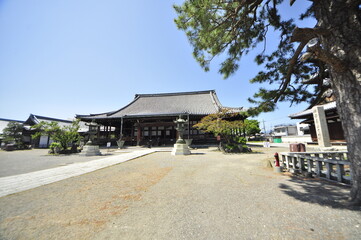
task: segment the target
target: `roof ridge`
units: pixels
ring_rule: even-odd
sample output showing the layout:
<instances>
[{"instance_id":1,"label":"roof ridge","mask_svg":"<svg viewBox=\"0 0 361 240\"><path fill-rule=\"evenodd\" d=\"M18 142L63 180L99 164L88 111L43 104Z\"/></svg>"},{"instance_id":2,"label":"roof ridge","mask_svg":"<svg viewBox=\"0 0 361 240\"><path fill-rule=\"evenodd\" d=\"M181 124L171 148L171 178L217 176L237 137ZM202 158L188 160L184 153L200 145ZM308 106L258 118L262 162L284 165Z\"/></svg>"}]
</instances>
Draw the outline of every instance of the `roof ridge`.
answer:
<instances>
[{"instance_id":1,"label":"roof ridge","mask_svg":"<svg viewBox=\"0 0 361 240\"><path fill-rule=\"evenodd\" d=\"M291 117L296 117L306 115L307 115L309 111L310 112L312 113L312 108L307 108L309 109L306 109L302 111L288 115L288 117L293 118ZM328 107L330 108L324 110L327 110L332 109L337 107L336 102L337 101L334 101L330 102L322 104L315 105L314 107L317 106ZM334 105L336 106L331 106Z\"/></svg>"},{"instance_id":2,"label":"roof ridge","mask_svg":"<svg viewBox=\"0 0 361 240\"><path fill-rule=\"evenodd\" d=\"M145 94L135 94L135 98L138 97L147 97L164 96L173 96L186 95L203 94L208 94L216 91L214 90L205 90L203 91L196 91L182 92L164 93Z\"/></svg>"},{"instance_id":3,"label":"roof ridge","mask_svg":"<svg viewBox=\"0 0 361 240\"><path fill-rule=\"evenodd\" d=\"M110 116L119 112L131 105L139 99L139 95L138 97L137 94L136 94L134 99L129 103L125 106L119 109L112 112L107 113L106 116Z\"/></svg>"},{"instance_id":4,"label":"roof ridge","mask_svg":"<svg viewBox=\"0 0 361 240\"><path fill-rule=\"evenodd\" d=\"M21 123L25 122L21 120L10 119L4 118L0 118L0 121L8 121L19 122L23 122Z\"/></svg>"},{"instance_id":5,"label":"roof ridge","mask_svg":"<svg viewBox=\"0 0 361 240\"><path fill-rule=\"evenodd\" d=\"M35 117L38 121L40 117L40 119L52 120L57 121L67 122L71 123L72 122L71 120L67 120L63 119L54 118L43 116L32 114L29 116L32 117L30 116Z\"/></svg>"},{"instance_id":6,"label":"roof ridge","mask_svg":"<svg viewBox=\"0 0 361 240\"><path fill-rule=\"evenodd\" d=\"M216 108L216 111L220 111L221 107L222 109L223 107L218 98L218 96L217 96L215 91L210 92L212 91L209 92L209 93L211 97L212 101L214 104ZM217 108L218 106L218 110Z\"/></svg>"}]
</instances>

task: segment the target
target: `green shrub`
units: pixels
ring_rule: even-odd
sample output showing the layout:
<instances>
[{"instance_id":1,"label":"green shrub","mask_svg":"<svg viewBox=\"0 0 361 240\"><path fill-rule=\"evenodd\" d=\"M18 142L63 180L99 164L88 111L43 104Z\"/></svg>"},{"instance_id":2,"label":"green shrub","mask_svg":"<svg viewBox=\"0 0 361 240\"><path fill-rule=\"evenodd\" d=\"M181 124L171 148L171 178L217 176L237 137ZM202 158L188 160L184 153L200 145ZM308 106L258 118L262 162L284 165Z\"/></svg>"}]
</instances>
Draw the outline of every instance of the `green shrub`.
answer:
<instances>
[{"instance_id":1,"label":"green shrub","mask_svg":"<svg viewBox=\"0 0 361 240\"><path fill-rule=\"evenodd\" d=\"M62 146L59 142L52 142L49 147L50 148L49 153L52 154L59 154L60 152L60 148L61 150Z\"/></svg>"},{"instance_id":2,"label":"green shrub","mask_svg":"<svg viewBox=\"0 0 361 240\"><path fill-rule=\"evenodd\" d=\"M77 120L72 122L72 125L68 126L62 126L62 127L56 122L46 122L42 121L36 125L32 126L32 129L35 129L37 132L31 136L34 139L39 137L42 135L46 135L52 137L50 138L57 142L56 143L60 144L60 150L67 150L69 144L79 141L80 137L79 132L78 134L79 124L79 120Z\"/></svg>"},{"instance_id":3,"label":"green shrub","mask_svg":"<svg viewBox=\"0 0 361 240\"><path fill-rule=\"evenodd\" d=\"M49 147L50 149L54 150L56 148L61 148L61 144L57 142L52 142Z\"/></svg>"},{"instance_id":4,"label":"green shrub","mask_svg":"<svg viewBox=\"0 0 361 240\"><path fill-rule=\"evenodd\" d=\"M234 140L239 144L245 145L247 141L246 138L242 137L238 137L236 136Z\"/></svg>"}]
</instances>

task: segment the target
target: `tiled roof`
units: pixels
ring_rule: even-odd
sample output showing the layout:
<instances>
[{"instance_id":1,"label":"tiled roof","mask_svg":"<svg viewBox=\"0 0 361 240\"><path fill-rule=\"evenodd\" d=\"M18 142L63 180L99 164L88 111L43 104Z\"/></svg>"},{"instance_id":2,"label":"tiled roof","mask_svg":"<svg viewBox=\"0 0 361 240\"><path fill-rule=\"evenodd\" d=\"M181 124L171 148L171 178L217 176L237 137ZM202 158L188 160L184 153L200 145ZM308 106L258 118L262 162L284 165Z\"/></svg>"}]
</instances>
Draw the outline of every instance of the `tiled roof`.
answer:
<instances>
[{"instance_id":1,"label":"tiled roof","mask_svg":"<svg viewBox=\"0 0 361 240\"><path fill-rule=\"evenodd\" d=\"M70 124L73 122L69 120L68 120L53 118L42 116L38 115L30 114L29 118L24 122L24 124L31 125L37 124L41 122L42 121L50 122L53 121L66 124Z\"/></svg>"},{"instance_id":2,"label":"tiled roof","mask_svg":"<svg viewBox=\"0 0 361 240\"><path fill-rule=\"evenodd\" d=\"M157 116L172 116L181 114L202 115L206 115L218 112L222 106L219 101L214 90L208 90L210 91L187 92L155 94L136 94L134 100L124 107L116 111L101 114L77 115L77 118L86 119L123 118ZM238 112L242 110L242 108L237 108Z\"/></svg>"},{"instance_id":3,"label":"tiled roof","mask_svg":"<svg viewBox=\"0 0 361 240\"><path fill-rule=\"evenodd\" d=\"M301 112L297 113L295 113L288 116L292 119L305 117L313 114L313 113L312 109L308 109ZM330 110L336 109L336 101L328 103L321 105L316 105L319 106L323 106L325 111Z\"/></svg>"}]
</instances>

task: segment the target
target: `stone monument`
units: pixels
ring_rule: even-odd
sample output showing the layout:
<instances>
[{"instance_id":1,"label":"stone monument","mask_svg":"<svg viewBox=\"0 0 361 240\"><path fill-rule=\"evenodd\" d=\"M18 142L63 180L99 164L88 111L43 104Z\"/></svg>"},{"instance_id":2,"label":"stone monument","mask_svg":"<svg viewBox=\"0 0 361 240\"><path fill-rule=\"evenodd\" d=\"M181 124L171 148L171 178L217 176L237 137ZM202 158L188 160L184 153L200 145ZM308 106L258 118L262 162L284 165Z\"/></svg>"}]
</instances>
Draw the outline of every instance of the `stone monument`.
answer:
<instances>
[{"instance_id":1,"label":"stone monument","mask_svg":"<svg viewBox=\"0 0 361 240\"><path fill-rule=\"evenodd\" d=\"M94 137L97 132L97 130L98 124L93 121L91 123L85 124L90 127L89 128L88 135L89 133L89 139L87 143L83 146L83 149L79 155L84 156L92 156L101 155L101 153L98 145L93 144L94 141Z\"/></svg>"},{"instance_id":2,"label":"stone monument","mask_svg":"<svg viewBox=\"0 0 361 240\"><path fill-rule=\"evenodd\" d=\"M315 126L317 137L318 145L321 149L322 150L329 150L332 146L330 140L329 134L325 112L323 106L316 106L312 108Z\"/></svg>"},{"instance_id":3,"label":"stone monument","mask_svg":"<svg viewBox=\"0 0 361 240\"><path fill-rule=\"evenodd\" d=\"M178 116L180 117L175 121L174 121L177 125L176 130L178 131L178 135L179 135L178 139L174 145L174 147L171 153L173 155L190 155L191 153L188 146L183 138L183 134L185 129L185 124L189 121L182 119L182 116Z\"/></svg>"}]
</instances>

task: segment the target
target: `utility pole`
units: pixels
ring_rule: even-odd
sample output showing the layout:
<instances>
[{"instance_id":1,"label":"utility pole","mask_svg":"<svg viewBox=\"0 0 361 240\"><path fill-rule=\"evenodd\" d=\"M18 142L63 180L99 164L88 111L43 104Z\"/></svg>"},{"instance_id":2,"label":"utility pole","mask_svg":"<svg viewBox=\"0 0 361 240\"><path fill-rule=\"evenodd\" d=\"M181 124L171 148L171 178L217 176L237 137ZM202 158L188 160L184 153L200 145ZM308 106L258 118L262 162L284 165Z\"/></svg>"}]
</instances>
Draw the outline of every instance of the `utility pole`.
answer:
<instances>
[{"instance_id":1,"label":"utility pole","mask_svg":"<svg viewBox=\"0 0 361 240\"><path fill-rule=\"evenodd\" d=\"M263 127L264 135L266 135L265 121L263 119Z\"/></svg>"}]
</instances>

